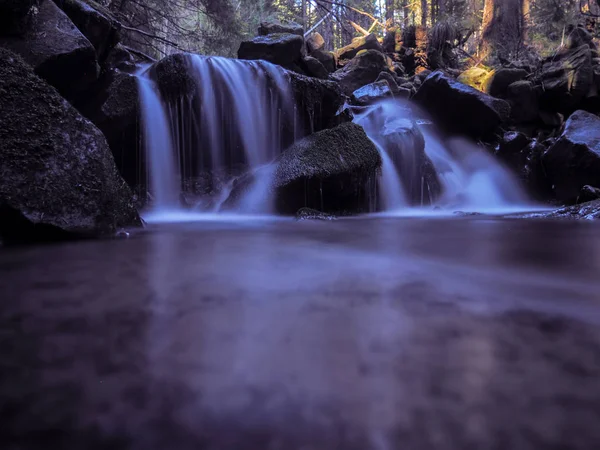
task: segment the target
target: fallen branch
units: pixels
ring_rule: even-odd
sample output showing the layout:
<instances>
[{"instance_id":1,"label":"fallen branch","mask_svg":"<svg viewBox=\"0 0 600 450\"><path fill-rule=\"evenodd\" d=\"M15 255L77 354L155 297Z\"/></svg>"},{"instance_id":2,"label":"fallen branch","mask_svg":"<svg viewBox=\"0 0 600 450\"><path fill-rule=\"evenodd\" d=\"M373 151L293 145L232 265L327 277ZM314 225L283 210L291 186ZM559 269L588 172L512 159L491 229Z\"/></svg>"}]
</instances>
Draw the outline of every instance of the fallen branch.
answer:
<instances>
[{"instance_id":1,"label":"fallen branch","mask_svg":"<svg viewBox=\"0 0 600 450\"><path fill-rule=\"evenodd\" d=\"M363 28L359 25L354 22L349 20L350 25L358 32L364 35L364 36L368 36L370 33L369 31Z\"/></svg>"},{"instance_id":2,"label":"fallen branch","mask_svg":"<svg viewBox=\"0 0 600 450\"><path fill-rule=\"evenodd\" d=\"M315 24L312 28L305 32L304 37L306 37L311 33L322 23L332 14L330 10L324 17Z\"/></svg>"}]
</instances>

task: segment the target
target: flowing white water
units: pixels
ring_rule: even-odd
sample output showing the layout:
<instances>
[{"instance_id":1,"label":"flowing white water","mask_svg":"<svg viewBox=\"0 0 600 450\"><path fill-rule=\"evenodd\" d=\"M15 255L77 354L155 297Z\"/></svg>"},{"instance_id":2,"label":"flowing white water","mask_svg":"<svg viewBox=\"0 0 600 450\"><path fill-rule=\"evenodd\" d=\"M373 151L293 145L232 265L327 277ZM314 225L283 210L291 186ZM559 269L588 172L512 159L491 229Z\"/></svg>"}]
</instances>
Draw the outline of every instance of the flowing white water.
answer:
<instances>
[{"instance_id":1,"label":"flowing white water","mask_svg":"<svg viewBox=\"0 0 600 450\"><path fill-rule=\"evenodd\" d=\"M186 55L188 75L194 82L195 92L178 99L162 100L147 72L138 77L143 99L142 116L146 133L145 143L150 169L150 189L155 200L148 218L159 220L164 216L159 213L181 208L179 196L181 180L191 183L202 177L212 195L212 200L199 209L212 213L220 211L233 187L234 175L241 170L254 172L250 186L236 203L228 206L239 213L264 214L272 211L269 189L274 171L262 168L279 155L285 144L284 133L297 139L301 129L295 108L289 79L284 69L263 61L243 61L224 58ZM165 220L174 214L164 214Z\"/></svg>"},{"instance_id":2,"label":"flowing white water","mask_svg":"<svg viewBox=\"0 0 600 450\"><path fill-rule=\"evenodd\" d=\"M154 210L168 210L177 209L179 205L179 194L181 189L176 170L175 157L172 143L170 126L157 87L153 81L142 74L138 77L138 83L143 114L143 139L147 154L150 182L150 187L154 197Z\"/></svg>"},{"instance_id":3,"label":"flowing white water","mask_svg":"<svg viewBox=\"0 0 600 450\"><path fill-rule=\"evenodd\" d=\"M421 122L407 103L392 100L379 103L358 111L354 121L363 126L367 134L380 150L383 162L379 186L382 198L382 210L389 213L412 214L424 202L416 203L407 193L408 187L421 184L421 200L427 187L424 160L429 160L441 187L441 193L432 203L436 211L454 211L503 212L535 209L516 178L498 161L484 149L463 139L454 139L443 141L437 137L432 125ZM418 138L421 133L424 139Z\"/></svg>"}]
</instances>

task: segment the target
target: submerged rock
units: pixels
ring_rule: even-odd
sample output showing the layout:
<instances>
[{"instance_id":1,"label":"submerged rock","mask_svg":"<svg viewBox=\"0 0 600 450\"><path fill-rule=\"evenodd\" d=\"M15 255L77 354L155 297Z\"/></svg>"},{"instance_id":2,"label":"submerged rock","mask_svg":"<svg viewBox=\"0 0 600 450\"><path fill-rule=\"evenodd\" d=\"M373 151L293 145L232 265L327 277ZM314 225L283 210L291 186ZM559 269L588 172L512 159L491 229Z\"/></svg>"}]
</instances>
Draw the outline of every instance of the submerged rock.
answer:
<instances>
[{"instance_id":1,"label":"submerged rock","mask_svg":"<svg viewBox=\"0 0 600 450\"><path fill-rule=\"evenodd\" d=\"M565 207L551 211L538 213L531 213L518 215L513 217L525 218L529 219L533 218L550 219L572 219L595 220L600 220L600 200L597 200L577 205Z\"/></svg>"},{"instance_id":2,"label":"submerged rock","mask_svg":"<svg viewBox=\"0 0 600 450\"><path fill-rule=\"evenodd\" d=\"M379 76L381 72L389 71L387 59L384 54L376 50L368 50L359 54L341 69L333 73L331 77L338 82L346 95L351 96L354 91L366 85L375 81Z\"/></svg>"},{"instance_id":3,"label":"submerged rock","mask_svg":"<svg viewBox=\"0 0 600 450\"><path fill-rule=\"evenodd\" d=\"M510 112L510 106L506 101L492 97L473 88L463 84L445 75L441 71L436 71L428 76L414 96L413 101L423 108L437 121L439 126L451 133L463 134L476 139L488 136L503 122L509 118Z\"/></svg>"},{"instance_id":4,"label":"submerged rock","mask_svg":"<svg viewBox=\"0 0 600 450\"><path fill-rule=\"evenodd\" d=\"M141 225L141 221L132 203L132 193L117 171L114 160L103 135L93 124L85 119L52 88L34 74L33 70L18 56L0 48L0 96L2 103L0 110L0 194L0 234L6 242L50 240L78 236L113 235L118 228Z\"/></svg>"},{"instance_id":5,"label":"submerged rock","mask_svg":"<svg viewBox=\"0 0 600 450\"><path fill-rule=\"evenodd\" d=\"M316 133L297 142L285 151L278 160L274 183L276 191L276 205L278 212L285 214L294 214L301 208L306 207L329 213L347 212L352 213L368 212L373 209L373 201L377 175L381 165L381 159L377 149L360 126L352 123L346 123L334 128Z\"/></svg>"},{"instance_id":6,"label":"submerged rock","mask_svg":"<svg viewBox=\"0 0 600 450\"><path fill-rule=\"evenodd\" d=\"M57 4L69 17L86 38L89 40L96 50L99 62L103 62L106 58L111 50L116 46L120 39L120 31L121 25L112 15L110 11L92 0L54 0Z\"/></svg>"},{"instance_id":7,"label":"submerged rock","mask_svg":"<svg viewBox=\"0 0 600 450\"><path fill-rule=\"evenodd\" d=\"M99 73L95 49L92 45L65 14L50 0L42 0L37 13L31 19L24 33L20 35L0 37L0 47L4 47L18 54L30 65L34 67L36 73L57 89L66 98L72 99L98 79Z\"/></svg>"},{"instance_id":8,"label":"submerged rock","mask_svg":"<svg viewBox=\"0 0 600 450\"><path fill-rule=\"evenodd\" d=\"M249 60L264 60L291 70L296 70L296 66L303 56L304 52L304 39L300 35L285 33L278 33L262 36L258 36L251 40L242 42L238 51L238 58Z\"/></svg>"},{"instance_id":9,"label":"submerged rock","mask_svg":"<svg viewBox=\"0 0 600 450\"><path fill-rule=\"evenodd\" d=\"M296 220L300 221L307 220L319 220L330 221L338 219L335 215L324 213L320 211L309 208L301 208L296 214Z\"/></svg>"},{"instance_id":10,"label":"submerged rock","mask_svg":"<svg viewBox=\"0 0 600 450\"><path fill-rule=\"evenodd\" d=\"M585 185L600 186L600 118L590 113L583 111L577 111L568 118L565 129L558 141L550 147L543 157L543 162L549 179L553 185L557 199L566 202L574 202L580 194L581 190Z\"/></svg>"}]
</instances>

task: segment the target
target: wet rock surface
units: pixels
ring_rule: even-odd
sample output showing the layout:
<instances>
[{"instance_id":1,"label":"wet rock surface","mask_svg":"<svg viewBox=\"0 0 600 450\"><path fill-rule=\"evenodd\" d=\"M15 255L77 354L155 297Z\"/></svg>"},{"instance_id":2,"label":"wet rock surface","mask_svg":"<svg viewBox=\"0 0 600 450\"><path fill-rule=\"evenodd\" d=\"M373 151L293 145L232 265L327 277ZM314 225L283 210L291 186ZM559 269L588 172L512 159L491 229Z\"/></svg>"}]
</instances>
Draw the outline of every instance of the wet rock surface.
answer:
<instances>
[{"instance_id":1,"label":"wet rock surface","mask_svg":"<svg viewBox=\"0 0 600 450\"><path fill-rule=\"evenodd\" d=\"M120 227L142 225L133 204L131 192L117 171L113 157L102 133L90 122L85 119L50 86L34 74L32 69L18 56L0 48L0 97L2 101L0 113L0 235L7 241L44 241L76 236L110 235Z\"/></svg>"},{"instance_id":2,"label":"wet rock surface","mask_svg":"<svg viewBox=\"0 0 600 450\"><path fill-rule=\"evenodd\" d=\"M449 220L390 219L287 222L207 223L165 228L121 241L93 242L0 251L0 325L0 420L0 445L5 449L36 450L51 447L66 450L97 449L213 449L263 450L267 448L329 450L399 448L457 450L503 446L521 450L548 448L593 449L600 445L600 355L598 226L584 222L508 221L458 218Z\"/></svg>"},{"instance_id":3,"label":"wet rock surface","mask_svg":"<svg viewBox=\"0 0 600 450\"><path fill-rule=\"evenodd\" d=\"M300 36L293 34L278 33L264 36L259 36L251 40L242 42L238 51L238 59L257 60L261 59L291 70L295 70L295 65L299 62L305 52L304 47L304 39Z\"/></svg>"},{"instance_id":4,"label":"wet rock surface","mask_svg":"<svg viewBox=\"0 0 600 450\"><path fill-rule=\"evenodd\" d=\"M560 138L543 156L543 162L548 174L548 178L554 186L554 190L558 199L565 202L574 202L579 195L582 187L586 185L600 186L600 118L584 111L577 111L569 117L563 133Z\"/></svg>"},{"instance_id":5,"label":"wet rock surface","mask_svg":"<svg viewBox=\"0 0 600 450\"><path fill-rule=\"evenodd\" d=\"M379 152L360 126L352 123L346 123L333 128L315 133L297 142L285 151L278 160L274 180L274 185L277 191L276 198L276 207L279 213L293 214L301 208L306 207L326 212L369 212L374 191L376 178L381 162Z\"/></svg>"},{"instance_id":6,"label":"wet rock surface","mask_svg":"<svg viewBox=\"0 0 600 450\"><path fill-rule=\"evenodd\" d=\"M510 105L503 100L494 98L455 80L438 71L431 74L427 77L413 98L414 102L426 110L437 121L437 125L453 133L463 134L475 138L488 136L503 122L507 120L510 114Z\"/></svg>"},{"instance_id":7,"label":"wet rock surface","mask_svg":"<svg viewBox=\"0 0 600 450\"><path fill-rule=\"evenodd\" d=\"M382 71L388 71L388 64L384 54L376 50L365 50L354 58L341 69L335 72L331 75L332 79L338 82L343 91L349 96L357 89L375 81Z\"/></svg>"}]
</instances>

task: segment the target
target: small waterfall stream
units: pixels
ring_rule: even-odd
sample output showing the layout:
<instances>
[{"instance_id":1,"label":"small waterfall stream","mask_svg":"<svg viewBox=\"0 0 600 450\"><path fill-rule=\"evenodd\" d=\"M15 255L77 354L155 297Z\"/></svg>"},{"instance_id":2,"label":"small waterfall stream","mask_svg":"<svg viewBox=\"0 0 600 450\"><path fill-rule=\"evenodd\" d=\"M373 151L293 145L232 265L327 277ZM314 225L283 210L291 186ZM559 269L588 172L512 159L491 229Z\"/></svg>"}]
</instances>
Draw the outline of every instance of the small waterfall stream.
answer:
<instances>
[{"instance_id":1,"label":"small waterfall stream","mask_svg":"<svg viewBox=\"0 0 600 450\"><path fill-rule=\"evenodd\" d=\"M143 120L143 139L147 155L150 189L154 200L146 218L159 221L166 216L191 210L197 213L218 213L225 211L247 214L269 214L273 212L273 195L270 188L275 169L272 162L287 146L300 137L301 124L286 71L277 66L261 61L245 61L194 55L184 55L188 77L192 78L193 92L165 99L154 81L151 68L138 74ZM443 141L438 137L432 124L421 120L408 103L390 99L367 107L354 107L355 122L362 126L381 153L382 167L379 183L379 211L401 214L428 211L424 207L438 211L483 211L527 209L527 197L512 174L484 150L468 142L457 140ZM183 205L185 188L194 183L201 184L205 196L193 205ZM243 175L247 188L234 194L236 180Z\"/></svg>"},{"instance_id":2,"label":"small waterfall stream","mask_svg":"<svg viewBox=\"0 0 600 450\"><path fill-rule=\"evenodd\" d=\"M484 149L463 139L452 139L444 141L438 137L432 123L420 119L411 106L403 101L388 100L357 110L354 121L363 126L367 134L380 150L383 162L379 186L382 199L381 211L392 213L405 213L419 207L431 205L438 211L507 211L529 209L533 206L517 180L501 163ZM436 178L439 190L438 195L432 195L429 183L425 176L429 167L429 174ZM417 193L412 197L406 191L412 187ZM429 202L424 202L425 194L430 198Z\"/></svg>"},{"instance_id":3,"label":"small waterfall stream","mask_svg":"<svg viewBox=\"0 0 600 450\"><path fill-rule=\"evenodd\" d=\"M262 61L246 61L195 55L185 55L189 77L193 80L195 91L180 98L164 100L152 78L151 69L137 75L142 99L142 118L144 125L144 146L148 155L150 187L154 199L149 214L152 219L159 220L165 214L184 209L180 195L186 184L201 183L209 191L208 200L195 206L196 211L219 212L228 198L236 176L251 170L253 178L251 186L236 203L236 211L242 213L270 213L272 209L269 188L274 171L268 166L290 142L285 141L291 135L294 140L300 136L301 127L286 72L278 66Z\"/></svg>"}]
</instances>

